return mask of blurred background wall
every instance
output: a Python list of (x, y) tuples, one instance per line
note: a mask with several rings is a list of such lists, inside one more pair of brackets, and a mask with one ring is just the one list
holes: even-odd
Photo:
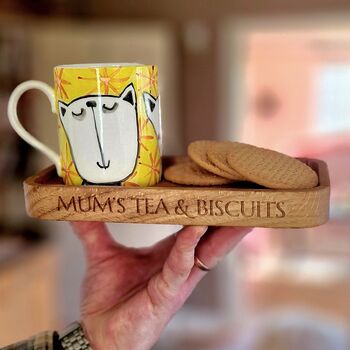
[[(193, 0), (187, 1), (66, 1), (2, 0), (0, 6), (0, 200), (2, 207), (0, 213), (0, 346), (20, 339), (45, 329), (58, 329), (79, 317), (79, 286), (85, 269), (82, 249), (66, 223), (44, 223), (28, 218), (25, 213), (21, 181), (48, 165), (48, 161), (20, 140), (9, 127), (6, 114), (7, 100), (12, 89), (25, 79), (38, 79), (53, 85), (52, 67), (58, 64), (104, 62), (141, 62), (158, 64), (160, 69), (164, 154), (184, 154), (187, 143), (197, 139), (222, 139), (239, 140), (285, 152), (295, 156), (306, 156), (324, 159), (329, 164), (332, 186), (330, 223), (318, 228), (298, 230), (257, 229), (241, 243), (236, 251), (207, 276), (185, 306), (170, 324), (156, 349), (346, 349), (350, 324), (350, 243), (349, 239), (350, 185), (350, 36), (350, 3), (344, 0), (264, 1)], [(45, 97), (35, 91), (23, 96), (19, 107), (22, 123), (36, 136), (53, 147), (57, 147), (55, 121)], [(177, 230), (176, 226), (110, 225), (115, 237), (125, 244), (135, 246), (148, 245)]]

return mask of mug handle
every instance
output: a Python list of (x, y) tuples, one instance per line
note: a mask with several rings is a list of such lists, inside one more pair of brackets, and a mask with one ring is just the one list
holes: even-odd
[(11, 125), (18, 135), (29, 144), (47, 156), (55, 165), (58, 176), (61, 176), (61, 164), (60, 157), (57, 153), (47, 146), (38, 140), (27, 131), (23, 127), (18, 118), (17, 111), (17, 105), (20, 98), (25, 91), (32, 89), (37, 89), (44, 93), (48, 98), (50, 102), (52, 112), (55, 113), (56, 112), (55, 103), (55, 97), (53, 89), (45, 83), (39, 81), (33, 80), (29, 80), (18, 85), (13, 91), (9, 99), (7, 113), (8, 111), (8, 117)]

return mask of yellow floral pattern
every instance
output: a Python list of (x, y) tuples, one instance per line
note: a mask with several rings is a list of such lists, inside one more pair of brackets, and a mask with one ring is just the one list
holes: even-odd
[[(123, 67), (81, 68), (62, 67), (58, 67), (54, 70), (56, 102), (60, 100), (66, 103), (70, 103), (73, 99), (91, 94), (106, 94), (119, 96), (126, 86), (133, 82), (135, 87), (137, 98), (137, 109), (139, 132), (139, 153), (136, 167), (134, 171), (131, 175), (122, 185), (129, 186), (151, 186), (160, 181), (161, 175), (161, 158), (159, 145), (154, 127), (147, 117), (146, 111), (143, 99), (143, 93), (147, 92), (156, 98), (158, 97), (158, 70), (156, 66), (127, 66)], [(69, 185), (81, 185), (84, 181), (79, 175), (74, 164), (69, 144), (63, 128), (58, 117), (59, 129), (58, 127), (63, 181)]]
[(64, 87), (64, 85), (70, 85), (71, 83), (66, 80), (65, 81), (62, 77), (64, 68), (59, 68), (54, 71), (56, 73), (54, 74), (55, 80), (55, 91), (57, 98), (61, 97), (62, 98), (67, 98), (68, 100), (68, 96), (66, 91)]
[(79, 184), (83, 183), (78, 173), (77, 172), (73, 162), (68, 143), (68, 141), (65, 145), (65, 150), (64, 155), (62, 158), (62, 175), (64, 183), (70, 185)]
[(123, 68), (121, 67), (117, 67), (110, 69), (106, 68), (96, 69), (92, 69), (94, 73), (94, 77), (77, 76), (78, 80), (92, 81), (92, 89), (86, 92), (85, 95), (88, 95), (94, 92), (100, 94), (119, 94), (119, 90), (122, 84), (130, 79), (130, 76), (121, 76)]

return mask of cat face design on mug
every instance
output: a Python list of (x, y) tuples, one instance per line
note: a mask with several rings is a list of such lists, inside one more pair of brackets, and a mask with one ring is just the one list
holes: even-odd
[(70, 145), (73, 159), (79, 175), (86, 181), (90, 183), (115, 183), (124, 180), (132, 174), (136, 165), (138, 154), (138, 125), (136, 107), (136, 96), (134, 87), (131, 82), (119, 96), (105, 95), (90, 95), (77, 98), (68, 104), (58, 100), (58, 112)]
[(153, 97), (152, 95), (147, 92), (144, 92), (143, 95), (146, 111), (147, 116), (151, 121), (155, 130), (157, 137), (158, 140), (160, 140), (161, 136), (160, 114), (160, 108), (159, 97), (157, 98)]

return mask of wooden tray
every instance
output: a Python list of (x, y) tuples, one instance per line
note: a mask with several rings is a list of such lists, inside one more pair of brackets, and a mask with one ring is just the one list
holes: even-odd
[[(137, 187), (95, 186), (65, 186), (57, 175), (53, 166), (42, 171), (38, 174), (27, 179), (24, 183), (25, 202), (27, 211), (30, 216), (45, 220), (83, 221), (81, 220), (134, 223), (234, 226), (277, 227), (311, 227), (320, 225), (326, 222), (329, 216), (329, 206), (330, 186), (327, 166), (323, 161), (311, 159), (301, 159), (311, 167), (319, 174), (319, 186), (306, 190), (273, 190), (260, 187), (254, 184), (240, 183), (230, 186), (207, 187), (178, 186), (164, 180), (156, 186), (144, 188)], [(163, 165), (164, 169), (171, 164), (184, 161), (185, 157), (163, 157)]]

